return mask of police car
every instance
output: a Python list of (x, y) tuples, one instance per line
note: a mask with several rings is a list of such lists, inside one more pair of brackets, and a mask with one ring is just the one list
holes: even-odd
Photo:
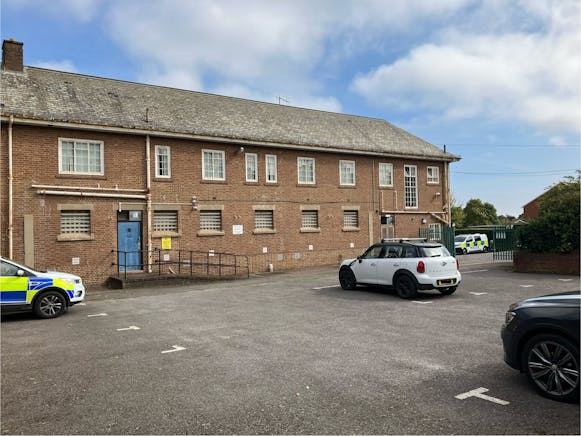
[(457, 254), (467, 254), (477, 252), (487, 252), (489, 249), (489, 244), (488, 239), (486, 234), (461, 234), (456, 236), (455, 237), (455, 250)]
[(403, 239), (397, 240), (383, 239), (382, 242), (372, 245), (360, 256), (355, 259), (349, 259), (342, 262), (339, 269), (339, 281), (342, 288), (346, 290), (352, 290), (358, 285), (381, 285), (394, 287), (401, 298), (408, 299), (416, 297), (418, 291), (434, 289), (445, 295), (450, 295), (454, 293), (461, 281), (458, 262), (441, 243), (412, 239)]
[(10, 260), (0, 258), (0, 304), (3, 311), (31, 310), (38, 316), (42, 318), (55, 318), (66, 312), (69, 307), (84, 300), (85, 294), (85, 288), (80, 277), (72, 274), (57, 272), (40, 272)]

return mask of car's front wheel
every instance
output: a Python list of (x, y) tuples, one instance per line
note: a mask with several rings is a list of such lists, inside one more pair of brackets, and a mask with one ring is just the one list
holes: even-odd
[(357, 287), (357, 282), (354, 274), (350, 268), (345, 267), (340, 270), (339, 277), (340, 284), (343, 290), (353, 290)]
[(441, 294), (446, 295), (450, 295), (454, 293), (456, 291), (457, 287), (458, 286), (450, 286), (452, 287), (440, 288), (438, 289)]
[(409, 299), (413, 298), (417, 296), (417, 284), (413, 278), (406, 274), (402, 274), (397, 277), (395, 284), (395, 288), (399, 296), (404, 299)]
[(529, 340), (523, 349), (522, 362), (522, 368), (528, 378), (539, 392), (543, 395), (554, 400), (571, 402), (579, 400), (579, 350), (572, 342), (558, 335), (547, 334), (536, 336)]
[(67, 303), (65, 298), (59, 291), (47, 291), (40, 295), (36, 300), (33, 308), (36, 315), (42, 318), (55, 318), (63, 314), (67, 309)]

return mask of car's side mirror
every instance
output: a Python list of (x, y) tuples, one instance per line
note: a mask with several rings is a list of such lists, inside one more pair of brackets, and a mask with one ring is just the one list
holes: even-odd
[(359, 263), (362, 263), (362, 259), (363, 258), (359, 257), (357, 258)]
[(20, 268), (17, 272), (17, 276), (19, 277), (23, 277), (25, 274), (26, 273), (22, 270)]

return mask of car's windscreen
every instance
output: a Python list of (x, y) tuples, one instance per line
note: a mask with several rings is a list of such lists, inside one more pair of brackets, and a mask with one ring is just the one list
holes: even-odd
[(451, 256), (449, 252), (445, 247), (441, 246), (436, 246), (438, 247), (421, 247), (421, 249), (423, 253), (423, 257), (446, 257)]

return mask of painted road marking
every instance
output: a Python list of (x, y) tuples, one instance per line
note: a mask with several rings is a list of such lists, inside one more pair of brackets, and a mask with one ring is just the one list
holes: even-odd
[(462, 400), (464, 400), (471, 397), (475, 397), (495, 403), (501, 405), (507, 405), (511, 403), (491, 396), (485, 395), (484, 396), (484, 392), (488, 392), (489, 390), (483, 387), (479, 388), (475, 389), (462, 394), (456, 395), (455, 398)]
[(172, 345), (173, 349), (160, 352), (163, 354), (168, 353), (185, 350), (186, 348), (176, 345)]
[(326, 286), (311, 288), (314, 290), (318, 290), (330, 288), (335, 288), (339, 286), (337, 285), (329, 285), (331, 286)]
[(462, 271), (462, 274), (472, 273), (483, 272), (490, 271), (487, 269), (484, 269), (480, 270), (466, 271)]
[(488, 292), (471, 292), (469, 293), (477, 296), (488, 294), (486, 293)]
[(76, 303), (76, 305), (82, 306), (86, 306), (86, 303)]
[(430, 304), (434, 302), (432, 301), (420, 301), (412, 300), (413, 303), (422, 304)]
[(130, 326), (126, 328), (121, 328), (115, 329), (118, 331), (136, 330), (140, 330), (140, 328), (136, 326)]
[(533, 287), (535, 286), (533, 285), (520, 285), (520, 287), (526, 288)]
[(108, 314), (106, 313), (97, 313), (99, 314), (95, 314), (87, 315), (87, 317), (95, 317), (108, 316)]
[(559, 281), (566, 282), (572, 281), (574, 279), (558, 279)]

